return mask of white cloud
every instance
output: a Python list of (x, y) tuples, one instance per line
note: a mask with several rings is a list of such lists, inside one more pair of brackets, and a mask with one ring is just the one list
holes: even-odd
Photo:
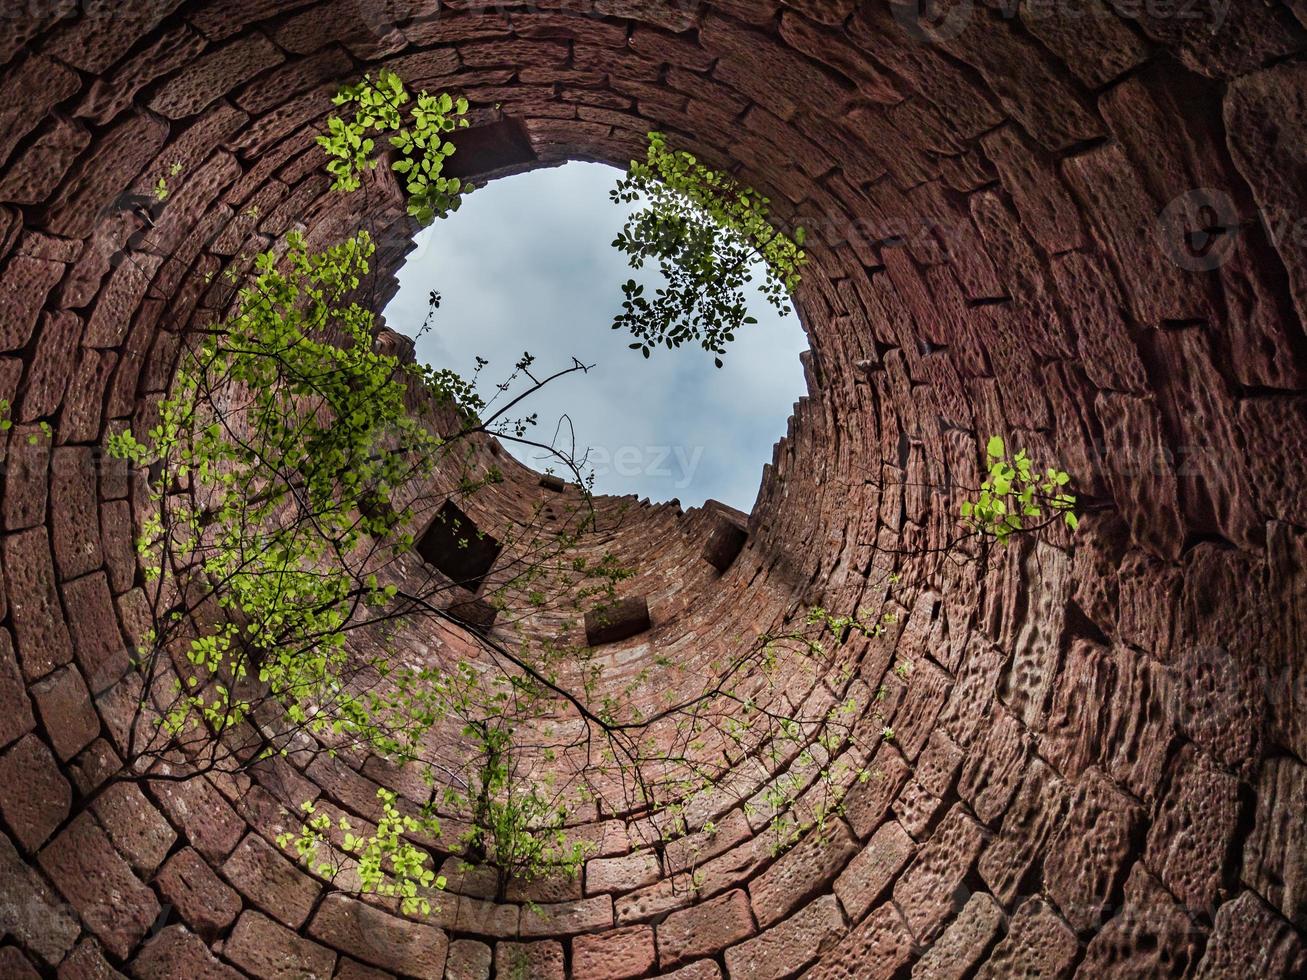
[[(798, 354), (808, 345), (796, 314), (781, 317), (759, 296), (751, 297), (751, 312), (760, 322), (739, 333), (719, 371), (699, 347), (655, 351), (648, 361), (627, 347), (629, 335), (609, 328), (621, 301), (620, 284), (633, 275), (622, 254), (610, 246), (626, 216), (607, 196), (620, 171), (599, 164), (573, 163), (492, 182), (469, 196), (458, 212), (420, 233), (417, 248), (400, 272), (400, 290), (384, 312), (390, 327), (413, 333), (425, 318), (427, 294), (434, 288), (444, 298), (432, 331), (417, 341), (420, 359), (468, 373), (478, 355), (492, 361), (483, 374), (490, 385), (504, 377), (525, 350), (536, 356), (536, 372), (550, 373), (570, 364), (573, 355), (596, 367), (588, 374), (569, 375), (533, 396), (523, 407), (540, 418), (532, 438), (548, 442), (564, 413), (572, 420), (579, 449), (591, 448), (599, 493), (635, 493), (657, 501), (677, 497), (688, 507), (713, 497), (748, 511), (754, 502), (763, 465), (784, 429), (794, 402), (805, 390)], [(518, 458), (541, 469), (544, 464), (529, 457), (535, 450), (507, 445)]]

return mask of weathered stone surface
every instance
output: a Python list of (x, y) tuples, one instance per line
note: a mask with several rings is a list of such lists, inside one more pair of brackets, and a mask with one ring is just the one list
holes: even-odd
[(34, 735), (27, 735), (0, 756), (0, 814), (22, 847), (29, 852), (35, 851), (68, 815), (71, 803), (71, 788), (60, 772), (54, 757), (45, 743)]
[(167, 980), (179, 975), (198, 980), (237, 980), (243, 975), (234, 969), (218, 961), (201, 940), (181, 925), (172, 925), (162, 930), (145, 944), (134, 962), (132, 975), (140, 980)]
[(92, 741), (100, 733), (100, 723), (92, 704), (90, 695), (85, 682), (77, 668), (70, 665), (59, 669), (31, 685), (30, 689), (38, 714), (60, 759), (66, 761)]
[(129, 862), (137, 873), (145, 878), (154, 873), (169, 852), (178, 837), (160, 812), (145, 796), (137, 784), (124, 782), (111, 785), (97, 797), (92, 809), (115, 847)]
[(893, 888), (893, 896), (914, 936), (925, 944), (937, 937), (946, 923), (965, 903), (959, 900), (959, 889), (981, 849), (985, 833), (958, 803), (949, 813), (930, 838), (919, 849), (911, 864)]
[(241, 915), (224, 947), (224, 956), (252, 975), (269, 980), (291, 980), (296, 977), (308, 980), (326, 980), (332, 976), (337, 956), (332, 950), (311, 942), (255, 911), (246, 911)]
[(826, 832), (818, 829), (811, 832), (798, 844), (779, 858), (772, 866), (752, 881), (749, 886), (750, 902), (759, 927), (765, 929), (787, 915), (813, 893), (825, 890), (858, 850), (858, 846), (847, 826), (841, 821), (834, 821)]
[(713, 955), (747, 938), (756, 931), (747, 896), (743, 891), (735, 890), (686, 910), (673, 913), (655, 928), (660, 968), (666, 969), (696, 958)]
[(988, 980), (1018, 975), (1048, 977), (1062, 977), (1070, 974), (1078, 952), (1078, 942), (1072, 929), (1044, 902), (1037, 897), (1023, 903), (1010, 918), (1006, 935), (996, 947), (977, 975)]
[(725, 956), (728, 975), (735, 977), (751, 977), (766, 980), (792, 975), (832, 946), (845, 930), (844, 919), (835, 896), (825, 895), (805, 906), (790, 917), (742, 943), (727, 950)]
[(914, 940), (902, 917), (893, 903), (885, 903), (879, 907), (826, 954), (817, 965), (803, 975), (810, 980), (852, 980), (864, 978), (871, 980), (889, 980), (905, 968), (914, 956)]
[[(489, 980), (493, 961), (493, 949), (484, 943), (472, 940), (460, 939), (450, 943), (445, 971), (445, 980)], [(357, 964), (357, 973), (359, 980), (366, 980), (371, 974), (386, 975)], [(345, 965), (343, 964), (337, 976), (344, 976)]]
[(1048, 892), (1072, 926), (1078, 929), (1096, 927), (1113, 903), (1113, 898), (1128, 864), (1132, 850), (1132, 837), (1142, 815), (1139, 806), (1115, 788), (1100, 771), (1090, 769), (1072, 788), (1066, 819), (1050, 843), (1045, 861), (1045, 879)]
[(15, 644), (23, 674), (30, 681), (43, 677), (54, 669), (73, 660), (71, 642), (55, 588), (52, 561), (44, 528), (6, 536), (3, 542), (4, 573), (10, 593), (9, 606), (11, 611)]
[(633, 926), (590, 936), (580, 936), (572, 941), (571, 974), (579, 980), (623, 980), (644, 975), (656, 965), (657, 960), (653, 930), (646, 926)]
[(1207, 980), (1244, 973), (1253, 976), (1293, 976), (1307, 970), (1307, 951), (1300, 936), (1278, 917), (1252, 892), (1244, 891), (1236, 898), (1222, 905), (1216, 914), (1213, 930), (1195, 976)]
[(1225, 898), (1224, 887), (1225, 870), (1239, 819), (1238, 779), (1219, 770), (1208, 757), (1188, 750), (1180, 756), (1168, 793), (1160, 802), (1149, 832), (1145, 853), (1145, 861), (1171, 893), (1187, 908), (1193, 911), (1212, 909)]
[(399, 970), (425, 980), (438, 980), (443, 974), (449, 939), (441, 929), (401, 919), (368, 905), (334, 892), (325, 897), (307, 928), (310, 936), (360, 960), (386, 969)]
[(173, 854), (156, 875), (155, 882), (162, 896), (176, 911), (189, 927), (201, 936), (215, 936), (230, 926), (241, 911), (241, 897), (217, 876), (210, 866), (194, 849), (187, 847)]
[(565, 975), (563, 946), (555, 941), (547, 940), (530, 943), (499, 942), (495, 948), (495, 976), (525, 980), (538, 977), (542, 980), (564, 980)]
[(914, 965), (912, 972), (913, 980), (955, 980), (971, 974), (999, 933), (1003, 923), (1003, 910), (992, 897), (981, 891), (971, 896), (957, 917)]
[(124, 958), (145, 935), (159, 913), (160, 907), (152, 891), (140, 882), (127, 863), (114, 849), (104, 831), (90, 814), (82, 813), (40, 852), (39, 861), (42, 868), (76, 910), (84, 923), (115, 957)]
[(222, 866), (223, 876), (249, 900), (277, 920), (293, 929), (303, 925), (316, 902), (321, 887), (256, 833), (249, 833)]
[(1196, 964), (1202, 944), (1202, 931), (1165, 890), (1141, 865), (1136, 865), (1125, 885), (1124, 893), (1125, 901), (1120, 912), (1108, 921), (1089, 943), (1077, 972), (1085, 977), (1107, 975), (1173, 977), (1187, 976)]
[(1307, 767), (1291, 758), (1283, 756), (1267, 760), (1257, 780), (1257, 801), (1252, 832), (1244, 844), (1242, 872), (1242, 880), (1261, 894), (1286, 918), (1300, 928), (1307, 928), (1307, 829), (1295, 815), (1301, 814), (1307, 803)]
[(861, 920), (885, 893), (890, 882), (907, 863), (915, 849), (915, 844), (897, 821), (889, 821), (881, 826), (866, 845), (850, 862), (834, 883), (834, 891), (847, 914), (855, 921)]

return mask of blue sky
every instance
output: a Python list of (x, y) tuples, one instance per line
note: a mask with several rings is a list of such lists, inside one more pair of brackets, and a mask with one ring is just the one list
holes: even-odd
[[(423, 231), (399, 276), (400, 290), (384, 312), (390, 328), (413, 334), (424, 320), (428, 293), (435, 288), (443, 298), (433, 329), (418, 340), (418, 358), (469, 374), (478, 355), (491, 361), (483, 373), (483, 393), (502, 380), (525, 350), (537, 356), (533, 371), (541, 377), (569, 365), (573, 355), (595, 368), (553, 382), (521, 405), (523, 412), (537, 412), (539, 423), (528, 437), (550, 443), (562, 416), (570, 417), (579, 456), (588, 449), (597, 493), (635, 493), (658, 502), (674, 498), (691, 507), (713, 497), (746, 511), (753, 508), (762, 468), (805, 386), (798, 355), (808, 344), (795, 313), (781, 317), (759, 296), (751, 296), (750, 311), (760, 322), (738, 333), (719, 370), (699, 346), (655, 351), (648, 361), (627, 347), (629, 334), (609, 328), (622, 299), (620, 284), (633, 276), (654, 285), (659, 279), (655, 266), (636, 276), (612, 244), (626, 214), (607, 197), (620, 172), (604, 165), (576, 162), (495, 181), (473, 192), (455, 214)], [(548, 465), (537, 449), (505, 443), (510, 452), (538, 470)], [(571, 433), (563, 427), (560, 445), (570, 446)]]

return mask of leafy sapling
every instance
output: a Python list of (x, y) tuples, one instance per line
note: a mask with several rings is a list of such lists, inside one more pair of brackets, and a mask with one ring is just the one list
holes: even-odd
[(981, 486), (977, 497), (961, 503), (960, 515), (963, 526), (980, 535), (1005, 542), (1015, 533), (1037, 531), (1060, 520), (1073, 531), (1079, 526), (1075, 509), (1076, 497), (1065, 490), (1070, 481), (1069, 473), (1049, 467), (1041, 470), (1035, 467), (1024, 448), (1010, 459), (1003, 439), (996, 435), (989, 438), (986, 449), (988, 476)]

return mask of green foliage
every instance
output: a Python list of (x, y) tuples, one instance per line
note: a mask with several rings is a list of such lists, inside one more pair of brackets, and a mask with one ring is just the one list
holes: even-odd
[(718, 368), (726, 346), (742, 326), (757, 322), (747, 312), (743, 288), (752, 279), (751, 264), (761, 261), (765, 266), (762, 294), (783, 315), (787, 310), (787, 299), (800, 282), (799, 269), (805, 260), (803, 228), (796, 229), (793, 239), (773, 226), (768, 217), (768, 199), (726, 174), (712, 170), (685, 151), (670, 149), (664, 134), (652, 132), (645, 162), (636, 161), (609, 196), (617, 204), (647, 203), (632, 215), (612, 245), (629, 256), (630, 267), (641, 270), (648, 259), (657, 259), (665, 284), (650, 298), (633, 278), (623, 285), (624, 301), (611, 326), (628, 329), (636, 341), (629, 346), (647, 356), (659, 343), (671, 349), (693, 340), (714, 355)]
[[(198, 720), (220, 733), (244, 722), (253, 704), (236, 691), (249, 676), (258, 679), (296, 722), (315, 732), (354, 735), (388, 751), (401, 751), (405, 732), (415, 737), (417, 726), (401, 724), (399, 736), (379, 725), (378, 717), (417, 708), (411, 689), (396, 702), (377, 693), (354, 695), (341, 682), (347, 624), (360, 608), (379, 608), (394, 598), (394, 589), (339, 560), (371, 536), (399, 551), (412, 543), (389, 499), (394, 490), (417, 474), (430, 472), (443, 442), (411, 417), (404, 403), (408, 383), (422, 386), (436, 399), (474, 409), (477, 401), (456, 376), (405, 365), (372, 349), (372, 314), (347, 298), (365, 276), (373, 246), (365, 232), (317, 254), (309, 252), (301, 236), (291, 233), (281, 258), (271, 252), (256, 257), (253, 279), (239, 294), (238, 311), (182, 360), (170, 395), (159, 404), (158, 421), (142, 441), (130, 430), (109, 436), (108, 452), (159, 474), (149, 494), (155, 511), (144, 523), (138, 549), (148, 579), (167, 589), (176, 566), (192, 567), (217, 584), (216, 601), (223, 615), (212, 628), (191, 639), (186, 657), (197, 672), (187, 678), (164, 723), (177, 734)], [(192, 498), (169, 493), (175, 483), (193, 480), (200, 491)]]
[(456, 177), (443, 176), (445, 161), (456, 149), (444, 136), (467, 125), (468, 100), (443, 93), (435, 97), (421, 91), (406, 116), (401, 110), (411, 99), (401, 79), (395, 73), (382, 69), (374, 80), (368, 75), (359, 83), (342, 88), (332, 101), (339, 106), (355, 105), (354, 118), (329, 117), (327, 133), (316, 138), (330, 158), (326, 169), (334, 176), (333, 191), (352, 191), (360, 188), (363, 171), (374, 169), (379, 163), (375, 135), (389, 134), (387, 140), (398, 156), (390, 166), (402, 179), (409, 198), (408, 211), (422, 226), (459, 208), (461, 197), (473, 189)]
[[(401, 813), (396, 806), (396, 794), (383, 788), (376, 791), (383, 813), (374, 833), (368, 835), (362, 828), (357, 833), (349, 818), (342, 816), (335, 825), (327, 814), (318, 813), (314, 802), (305, 801), (300, 808), (305, 817), (299, 833), (285, 832), (277, 837), (279, 846), (293, 850), (308, 868), (330, 881), (336, 881), (353, 861), (361, 892), (399, 899), (401, 911), (407, 915), (430, 915), (432, 907), (428, 896), (432, 890), (444, 890), (448, 881), (430, 868), (431, 855), (402, 836), (406, 834), (440, 835), (439, 821), (429, 816), (421, 818)], [(341, 835), (339, 850), (328, 839), (333, 830)]]
[(572, 808), (555, 793), (544, 792), (535, 782), (519, 778), (513, 742), (512, 722), (523, 713), (521, 703), (496, 719), (471, 722), (462, 731), (480, 750), (479, 762), (473, 774), (467, 799), (452, 791), (445, 796), (449, 802), (471, 805), (472, 823), (462, 840), (473, 860), (487, 860), (497, 870), (497, 894), (504, 898), (509, 882), (516, 880), (529, 881), (549, 873), (577, 877), (589, 852), (586, 843), (569, 840), (563, 827)]
[(1075, 511), (1076, 497), (1064, 490), (1070, 480), (1069, 473), (1049, 467), (1041, 471), (1035, 467), (1024, 449), (1009, 459), (1004, 440), (996, 435), (989, 438), (986, 449), (989, 476), (981, 486), (977, 498), (961, 503), (960, 514), (964, 527), (1003, 542), (1016, 532), (1038, 530), (1060, 519), (1073, 531), (1079, 525)]

